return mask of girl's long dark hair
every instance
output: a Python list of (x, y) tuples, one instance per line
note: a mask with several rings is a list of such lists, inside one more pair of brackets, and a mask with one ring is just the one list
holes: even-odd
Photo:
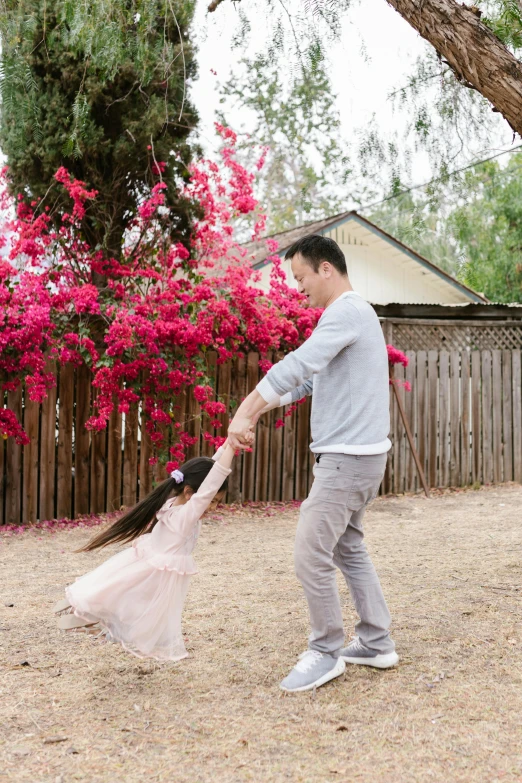
[[(184, 476), (184, 482), (178, 483), (171, 477), (162, 482), (145, 498), (115, 522), (106, 530), (96, 536), (78, 551), (85, 552), (106, 546), (111, 543), (122, 542), (129, 542), (146, 532), (150, 532), (156, 524), (156, 514), (170, 497), (180, 495), (187, 485), (197, 491), (215, 463), (212, 459), (205, 457), (196, 457), (183, 464), (180, 469)], [(224, 481), (220, 491), (226, 490), (228, 480)]]

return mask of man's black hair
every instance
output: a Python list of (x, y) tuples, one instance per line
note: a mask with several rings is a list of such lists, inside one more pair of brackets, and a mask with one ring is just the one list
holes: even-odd
[(321, 235), (313, 234), (304, 237), (296, 241), (286, 252), (285, 259), (292, 259), (298, 252), (306, 262), (310, 264), (317, 274), (321, 263), (325, 261), (329, 262), (340, 274), (345, 276), (348, 274), (345, 257), (341, 249), (335, 241)]

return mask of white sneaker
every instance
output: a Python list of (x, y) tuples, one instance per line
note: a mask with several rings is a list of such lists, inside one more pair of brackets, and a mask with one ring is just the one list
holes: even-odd
[(357, 636), (349, 645), (340, 651), (340, 657), (347, 663), (371, 666), (376, 668), (385, 669), (389, 668), (395, 665), (399, 662), (399, 656), (395, 651), (388, 653), (379, 653), (364, 646)]
[(307, 650), (299, 656), (298, 662), (287, 677), (280, 684), (280, 688), (287, 692), (298, 692), (310, 690), (315, 687), (319, 687), (329, 681), (341, 675), (345, 670), (345, 661), (340, 657), (335, 659), (332, 655), (324, 654), (315, 650)]

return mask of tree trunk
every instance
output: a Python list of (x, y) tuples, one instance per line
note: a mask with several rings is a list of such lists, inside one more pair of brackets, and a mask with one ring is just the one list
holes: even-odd
[(489, 100), (495, 109), (502, 114), (515, 132), (522, 135), (522, 63), (517, 60), (494, 34), (481, 22), (479, 12), (452, 0), (386, 0), (424, 39), (426, 39), (448, 63), (459, 79), (473, 87)]

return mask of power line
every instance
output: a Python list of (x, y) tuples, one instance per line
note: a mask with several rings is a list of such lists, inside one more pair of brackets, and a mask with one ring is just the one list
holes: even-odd
[[(492, 182), (499, 177), (500, 180), (507, 175), (511, 175), (522, 170), (522, 165), (509, 169), (500, 170), (492, 177), (482, 178), (479, 184), (484, 185)], [(405, 207), (393, 212), (393, 216), (398, 218), (416, 211), (422, 212), (427, 204), (412, 203), (414, 205)], [(446, 199), (445, 205), (450, 206), (448, 199)], [(462, 198), (459, 195), (458, 198)]]
[(522, 148), (522, 143), (508, 150), (505, 150), (487, 158), (469, 164), (453, 171), (443, 176), (437, 177), (425, 183), (416, 185), (393, 194), (379, 201), (361, 207), (355, 211), (362, 212), (380, 205), (418, 189), (424, 188), (432, 184), (443, 180), (487, 162)]

